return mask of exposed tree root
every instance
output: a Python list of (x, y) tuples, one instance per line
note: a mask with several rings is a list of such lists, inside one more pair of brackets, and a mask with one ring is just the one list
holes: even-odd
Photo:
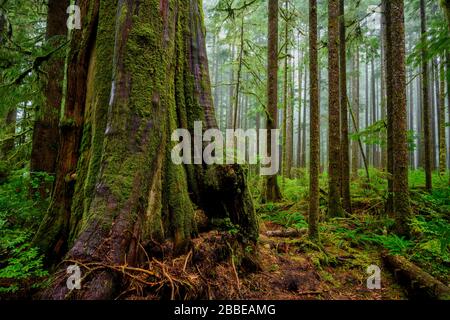
[[(161, 246), (162, 250), (160, 259), (150, 258), (149, 254), (145, 252), (146, 259), (137, 267), (131, 266), (126, 263), (121, 265), (111, 264), (103, 262), (88, 262), (69, 258), (61, 263), (65, 265), (78, 265), (81, 270), (81, 290), (71, 290), (66, 294), (65, 299), (81, 299), (83, 290), (91, 290), (83, 285), (89, 284), (91, 279), (97, 277), (103, 272), (120, 280), (121, 285), (114, 298), (119, 299), (215, 299), (241, 299), (241, 282), (239, 276), (243, 269), (248, 269), (246, 256), (247, 252), (235, 237), (226, 232), (213, 231), (208, 233), (201, 234), (199, 238), (193, 240), (192, 249), (186, 254), (182, 256), (176, 256), (172, 250), (172, 246), (167, 243)], [(60, 272), (55, 274), (52, 280), (56, 283), (64, 283), (68, 276), (61, 267)], [(47, 297), (44, 292), (43, 297)]]

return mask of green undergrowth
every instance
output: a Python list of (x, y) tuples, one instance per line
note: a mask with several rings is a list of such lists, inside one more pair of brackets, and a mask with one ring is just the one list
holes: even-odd
[[(318, 245), (310, 242), (305, 235), (298, 239), (286, 240), (299, 248), (297, 252), (307, 254), (318, 268), (342, 266), (349, 269), (364, 268), (372, 264), (380, 265), (382, 251), (404, 256), (443, 282), (448, 284), (450, 280), (450, 191), (448, 185), (448, 176), (433, 175), (434, 190), (428, 194), (424, 189), (424, 171), (412, 171), (409, 178), (413, 216), (410, 222), (411, 238), (401, 237), (389, 231), (396, 221), (385, 215), (384, 206), (387, 193), (386, 173), (370, 168), (371, 179), (369, 184), (366, 179), (364, 171), (360, 171), (360, 178), (351, 184), (353, 209), (353, 214), (343, 218), (326, 219), (326, 175), (322, 176), (320, 181), (321, 193), (320, 208), (321, 212), (320, 231), (320, 241)], [(308, 182), (306, 177), (279, 180), (285, 199), (279, 203), (259, 204), (257, 208), (261, 220), (273, 223), (285, 228), (307, 229), (308, 203)]]
[(30, 243), (33, 235), (36, 231), (48, 205), (48, 199), (41, 199), (38, 193), (32, 194), (30, 189), (39, 187), (40, 181), (49, 182), (52, 178), (43, 174), (35, 174), (31, 178), (29, 172), (25, 169), (10, 172), (0, 185), (0, 294), (9, 294), (39, 287), (41, 282), (39, 280), (47, 275), (47, 271), (43, 269), (42, 257), (36, 248), (32, 247)]

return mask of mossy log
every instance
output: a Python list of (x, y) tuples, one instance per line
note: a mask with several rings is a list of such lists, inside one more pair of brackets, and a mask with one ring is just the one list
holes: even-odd
[(405, 258), (401, 256), (388, 254), (384, 253), (383, 258), (384, 262), (389, 269), (393, 272), (399, 283), (407, 288), (410, 297), (415, 298), (445, 300), (450, 300), (450, 288)]

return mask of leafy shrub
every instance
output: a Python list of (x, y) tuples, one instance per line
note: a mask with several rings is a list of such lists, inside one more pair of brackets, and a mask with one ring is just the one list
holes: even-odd
[(24, 168), (22, 170), (11, 172), (5, 182), (0, 185), (0, 278), (2, 285), (0, 288), (0, 293), (11, 292), (15, 292), (22, 288), (25, 282), (29, 279), (40, 278), (46, 275), (42, 263), (42, 258), (36, 248), (31, 247), (30, 243), (32, 236), (42, 220), (45, 210), (48, 204), (48, 199), (40, 199), (29, 194), (30, 186), (35, 187), (39, 186), (36, 181), (48, 180), (49, 178), (42, 174), (32, 177)]

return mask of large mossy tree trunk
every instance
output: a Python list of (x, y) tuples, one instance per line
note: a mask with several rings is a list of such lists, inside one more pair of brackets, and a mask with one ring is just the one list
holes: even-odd
[[(180, 253), (187, 249), (191, 239), (197, 232), (193, 208), (201, 208), (209, 218), (228, 219), (239, 228), (240, 242), (253, 243), (258, 237), (257, 221), (243, 171), (239, 166), (176, 165), (171, 161), (171, 150), (175, 143), (171, 141), (171, 134), (175, 128), (186, 128), (193, 133), (194, 121), (202, 121), (204, 129), (215, 128), (216, 123), (212, 101), (206, 51), (201, 0), (147, 0), (143, 1), (83, 0), (80, 4), (83, 23), (82, 29), (73, 33), (67, 73), (67, 96), (61, 128), (62, 142), (59, 151), (57, 174), (51, 207), (36, 236), (35, 243), (47, 254), (48, 262), (58, 262), (63, 255), (66, 262), (59, 265), (55, 273), (64, 272), (69, 260), (114, 265), (135, 265), (147, 253), (142, 250), (157, 242), (172, 240), (175, 252)], [(103, 270), (91, 274), (85, 279), (81, 290), (76, 290), (72, 297), (79, 299), (109, 299), (115, 296), (122, 284), (122, 278), (113, 271)], [(65, 280), (56, 276), (50, 290), (45, 293), (45, 298), (64, 299), (69, 292)]]

